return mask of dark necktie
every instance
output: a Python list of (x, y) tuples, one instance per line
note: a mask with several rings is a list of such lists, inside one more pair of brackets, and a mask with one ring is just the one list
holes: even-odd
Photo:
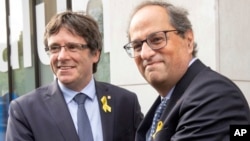
[(156, 126), (159, 120), (161, 115), (162, 115), (162, 113), (166, 107), (167, 101), (167, 99), (166, 98), (162, 99), (162, 100), (155, 113), (154, 116), (150, 130), (150, 132), (149, 136), (148, 141), (151, 141), (152, 137), (155, 132), (156, 128)]
[(87, 98), (87, 95), (80, 93), (78, 94), (74, 97), (74, 101), (78, 104), (77, 117), (78, 134), (80, 141), (93, 141), (93, 137), (91, 128), (89, 120), (84, 106), (84, 103)]

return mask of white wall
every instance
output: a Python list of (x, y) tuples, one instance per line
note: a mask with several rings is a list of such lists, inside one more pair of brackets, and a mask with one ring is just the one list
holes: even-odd
[(219, 17), (219, 50), (219, 71), (223, 74), (227, 76), (236, 82), (236, 83), (241, 89), (250, 103), (250, 45), (250, 17), (249, 15), (250, 11), (249, 7), (250, 1), (242, 0), (220, 0), (218, 4), (219, 5), (219, 9), (218, 13)]

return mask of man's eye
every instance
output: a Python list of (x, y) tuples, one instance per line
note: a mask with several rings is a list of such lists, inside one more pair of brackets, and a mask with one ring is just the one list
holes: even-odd
[(164, 42), (164, 37), (160, 36), (156, 36), (151, 38), (150, 37), (150, 42), (153, 44), (160, 44), (163, 40)]
[(132, 47), (133, 47), (134, 50), (138, 52), (139, 50), (140, 52), (141, 48), (142, 44), (138, 43), (133, 43)]
[(79, 45), (77, 44), (67, 44), (67, 46), (69, 50), (74, 50), (72, 51), (79, 49)]
[(141, 46), (136, 46), (135, 45), (134, 50), (138, 52), (139, 51), (141, 50)]
[(51, 45), (50, 50), (54, 51), (60, 49), (60, 46), (52, 46)]

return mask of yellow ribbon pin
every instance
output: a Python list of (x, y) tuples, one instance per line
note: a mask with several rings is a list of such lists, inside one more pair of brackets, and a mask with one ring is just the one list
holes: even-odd
[(157, 123), (157, 127), (155, 133), (153, 134), (153, 138), (155, 138), (156, 133), (160, 131), (163, 127), (163, 123), (164, 122), (160, 121)]
[(111, 108), (108, 104), (107, 101), (107, 97), (105, 96), (104, 95), (101, 99), (102, 105), (103, 103), (102, 109), (103, 107), (104, 112), (108, 112), (106, 111), (111, 112)]

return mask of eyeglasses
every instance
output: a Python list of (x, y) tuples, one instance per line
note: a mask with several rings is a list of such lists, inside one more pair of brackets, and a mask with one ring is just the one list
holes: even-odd
[(57, 45), (58, 44), (53, 44), (45, 48), (45, 50), (48, 54), (52, 55), (50, 54), (58, 54), (61, 50), (62, 46), (63, 47), (69, 51), (70, 52), (77, 52), (83, 49), (83, 48), (87, 48), (88, 47), (87, 44), (84, 44), (76, 43), (69, 42), (67, 43), (63, 46)]
[(177, 31), (178, 33), (178, 30), (167, 30), (163, 31), (160, 31), (152, 33), (145, 38), (147, 39), (140, 41), (133, 41), (127, 44), (123, 47), (126, 51), (128, 55), (132, 58), (136, 57), (140, 55), (143, 43), (146, 42), (151, 49), (155, 50), (160, 49), (166, 46), (167, 42), (167, 35), (165, 35), (169, 32), (172, 32)]

